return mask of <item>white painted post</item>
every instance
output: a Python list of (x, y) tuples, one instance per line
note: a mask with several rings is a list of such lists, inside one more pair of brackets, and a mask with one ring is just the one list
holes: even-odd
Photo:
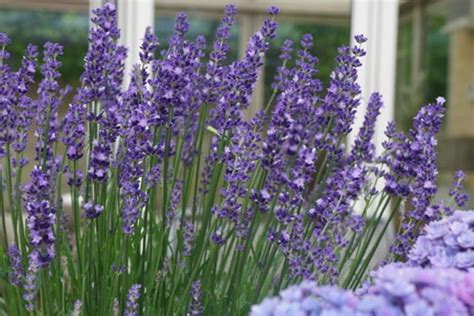
[[(375, 127), (374, 141), (377, 155), (382, 152), (382, 143), (386, 138), (384, 133), (387, 125), (394, 117), (394, 98), (398, 19), (399, 0), (352, 0), (351, 31), (352, 44), (355, 44), (354, 35), (364, 34), (369, 40), (364, 44), (368, 54), (362, 59), (363, 66), (359, 70), (359, 81), (362, 91), (362, 101), (357, 112), (353, 130), (349, 136), (348, 145), (351, 146), (363, 122), (368, 100), (372, 92), (379, 92), (382, 96), (384, 105)], [(392, 224), (387, 231), (370, 265), (381, 261), (385, 258), (394, 239), (394, 228)], [(356, 206), (356, 211), (363, 211), (359, 202)], [(388, 221), (388, 214), (384, 214), (383, 219)], [(369, 208), (369, 214), (375, 211)]]
[(364, 44), (368, 54), (362, 60), (363, 65), (360, 69), (359, 76), (359, 80), (362, 90), (362, 103), (357, 113), (353, 131), (349, 138), (349, 144), (352, 144), (354, 139), (358, 132), (359, 128), (362, 124), (368, 99), (372, 92), (378, 92), (382, 94), (384, 105), (376, 125), (374, 138), (377, 154), (382, 151), (382, 143), (385, 138), (384, 132), (388, 122), (394, 119), (394, 104), (395, 76), (397, 41), (398, 17), (399, 0), (352, 0), (351, 30), (352, 40), (354, 35), (359, 34), (364, 34), (369, 40)]
[(125, 72), (124, 85), (128, 85), (129, 81), (129, 75), (133, 65), (139, 63), (139, 51), (146, 27), (151, 26), (153, 29), (154, 23), (154, 0), (117, 0), (118, 18), (118, 23), (121, 30), (121, 36), (120, 43), (128, 48), (128, 56), (125, 63)]

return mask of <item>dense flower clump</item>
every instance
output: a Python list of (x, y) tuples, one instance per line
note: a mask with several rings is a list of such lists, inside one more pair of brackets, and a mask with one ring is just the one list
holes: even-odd
[(418, 267), (414, 268), (400, 268), (388, 266), (374, 273), (373, 277), (374, 283), (368, 290), (368, 294), (361, 299), (358, 309), (368, 315), (464, 315), (472, 315), (474, 311), (474, 293), (472, 285), (474, 281), (474, 275), (454, 269), (422, 269)]
[(358, 302), (356, 297), (348, 291), (344, 291), (334, 287), (318, 287), (316, 282), (304, 282), (300, 284), (292, 286), (282, 291), (278, 297), (271, 298), (267, 298), (259, 305), (252, 306), (251, 316), (272, 316), (295, 315), (325, 315), (324, 313), (331, 315), (353, 315)]
[(423, 234), (417, 240), (412, 249), (408, 254), (408, 264), (424, 267), (449, 268), (456, 268), (474, 273), (474, 212), (460, 211), (455, 211), (451, 216), (444, 218), (439, 221), (433, 222), (424, 228)]
[[(9, 67), (8, 36), (0, 32), (0, 186), (1, 228), (0, 272), (0, 314), (25, 315), (29, 311), (39, 315), (240, 315), (248, 313), (252, 305), (290, 285), (304, 282), (254, 310), (281, 314), (314, 312), (348, 315), (353, 311), (371, 313), (383, 305), (394, 311), (406, 308), (438, 308), (432, 298), (441, 293), (454, 294), (452, 308), (468, 308), (464, 299), (469, 293), (446, 285), (455, 279), (466, 284), (473, 281), (460, 272), (452, 277), (442, 275), (441, 283), (430, 282), (434, 272), (426, 272), (427, 283), (421, 283), (410, 270), (401, 274), (405, 293), (382, 292), (397, 282), (377, 273), (379, 281), (366, 291), (373, 297), (368, 302), (332, 286), (356, 289), (367, 279), (373, 259), (392, 219), (398, 214), (401, 223), (393, 249), (395, 258), (426, 266), (472, 269), (472, 217), (455, 212), (452, 218), (440, 219), (453, 213), (454, 204), (463, 205), (468, 197), (461, 192), (462, 173), (457, 172), (448, 203), (436, 202), (436, 139), (445, 110), (443, 97), (421, 108), (408, 134), (397, 131), (394, 123), (388, 124), (383, 154), (376, 152), (373, 140), (377, 117), (383, 110), (383, 96), (376, 92), (363, 101), (357, 76), (365, 55), (366, 37), (357, 34), (354, 45), (338, 47), (335, 67), (325, 87), (318, 71), (320, 61), (314, 54), (314, 36), (306, 33), (298, 42), (284, 41), (270, 99), (263, 104), (255, 104), (254, 94), (267, 54), (278, 31), (278, 8), (270, 6), (260, 28), (251, 36), (241, 59), (229, 60), (231, 30), (236, 21), (237, 6), (228, 4), (214, 40), (189, 36), (190, 23), (185, 13), (179, 13), (166, 49), (160, 49), (160, 41), (149, 27), (144, 32), (137, 63), (129, 73), (124, 73), (128, 49), (121, 45), (115, 4), (109, 2), (94, 10), (80, 84), (76, 89), (62, 88), (60, 70), (63, 51), (61, 44), (46, 42), (40, 55), (36, 46), (28, 45), (18, 71)], [(365, 119), (352, 144), (345, 144), (360, 105), (367, 101)], [(426, 305), (410, 306), (412, 298), (423, 299)], [(248, 114), (250, 106), (259, 109), (253, 117)], [(6, 233), (10, 216), (13, 236)], [(413, 252), (408, 252), (421, 233)], [(411, 205), (405, 213), (400, 206)]]
[(357, 296), (350, 292), (334, 287), (318, 287), (315, 282), (303, 283), (289, 288), (281, 292), (278, 297), (265, 299), (260, 305), (253, 306), (251, 316), (311, 315), (316, 316), (332, 315), (359, 316), (400, 316), (423, 315), (452, 315), (463, 316), (474, 315), (474, 293), (473, 286), (474, 278), (473, 274), (453, 269), (398, 268), (393, 266), (387, 266), (373, 274), (374, 282), (364, 296)]

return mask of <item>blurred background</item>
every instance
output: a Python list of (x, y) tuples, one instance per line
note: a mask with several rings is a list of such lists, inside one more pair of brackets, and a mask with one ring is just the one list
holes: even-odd
[[(232, 31), (231, 46), (231, 58), (235, 59), (242, 55), (249, 37), (258, 29), (269, 4), (281, 7), (281, 15), (277, 18), (280, 25), (277, 38), (273, 42), (265, 60), (265, 66), (254, 95), (253, 111), (257, 110), (269, 97), (271, 83), (279, 62), (279, 48), (286, 38), (297, 42), (305, 32), (313, 34), (315, 41), (313, 52), (319, 59), (320, 77), (325, 84), (334, 65), (338, 46), (349, 43), (353, 34), (364, 33), (369, 39), (368, 53), (361, 76), (364, 98), (373, 90), (378, 90), (385, 96), (384, 122), (394, 118), (400, 129), (409, 130), (413, 116), (422, 105), (434, 101), (437, 96), (445, 96), (447, 100), (447, 116), (439, 141), (440, 196), (446, 196), (455, 169), (462, 169), (467, 173), (466, 190), (474, 198), (474, 0), (240, 0), (233, 0), (239, 9), (238, 20)], [(101, 5), (101, 0), (0, 0), (0, 31), (8, 34), (12, 39), (12, 43), (8, 48), (12, 56), (8, 62), (15, 68), (20, 64), (23, 51), (29, 42), (42, 45), (45, 41), (56, 41), (64, 46), (62, 83), (75, 87), (82, 72), (82, 61), (88, 46), (87, 37), (91, 9)], [(131, 56), (128, 67), (137, 60), (138, 48), (145, 26), (152, 25), (161, 42), (161, 48), (166, 47), (168, 38), (172, 32), (175, 14), (180, 11), (186, 11), (190, 17), (191, 27), (188, 36), (192, 38), (201, 33), (211, 44), (227, 0), (116, 0), (124, 44), (130, 47)], [(381, 138), (384, 126), (376, 130)], [(474, 201), (470, 200), (468, 205), (474, 209)]]

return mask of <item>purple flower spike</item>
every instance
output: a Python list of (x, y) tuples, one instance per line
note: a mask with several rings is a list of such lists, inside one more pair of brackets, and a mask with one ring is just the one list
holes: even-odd
[(357, 107), (360, 103), (360, 96), (361, 90), (360, 86), (357, 82), (358, 77), (358, 73), (357, 69), (362, 65), (359, 58), (365, 54), (365, 51), (361, 49), (353, 50), (348, 46), (341, 46), (338, 50), (338, 55), (336, 58), (338, 65), (335, 70), (331, 73), (331, 79), (324, 102), (325, 104), (325, 112), (333, 117), (334, 121), (334, 132), (338, 135), (344, 135), (350, 132), (354, 119)]
[(5, 50), (5, 46), (9, 45), (11, 43), (11, 39), (5, 33), (1, 32), (0, 33), (0, 48), (1, 46), (0, 53), (0, 60), (4, 59), (8, 59), (10, 55), (9, 52)]
[(287, 39), (288, 40), (285, 40), (281, 48), (281, 53), (279, 57), (279, 58), (283, 60), (287, 60), (291, 59), (291, 54), (293, 49), (292, 47), (293, 43), (291, 40)]
[(377, 93), (371, 95), (367, 108), (363, 124), (360, 129), (349, 157), (349, 161), (353, 163), (371, 162), (373, 160), (375, 152), (375, 147), (372, 141), (373, 136), (375, 131), (375, 125), (377, 118), (380, 113), (380, 110), (383, 105), (381, 95)]
[(51, 200), (51, 175), (48, 174), (35, 167), (31, 173), (30, 178), (30, 182), (25, 185), (25, 195), (24, 197), (27, 214), (26, 224), (29, 231), (30, 242), (35, 251), (35, 261), (38, 261), (41, 267), (47, 266), (55, 256), (55, 239), (53, 226), (57, 217), (55, 216), (56, 210)]
[[(120, 31), (117, 26), (117, 12), (114, 4), (108, 2), (104, 6), (93, 11), (94, 16), (91, 20), (93, 25), (89, 34), (89, 48), (84, 60), (84, 71), (81, 77), (81, 85), (68, 110), (63, 125), (64, 136), (62, 140), (67, 147), (67, 155), (70, 160), (79, 160), (83, 155), (86, 131), (86, 117), (91, 121), (99, 123), (102, 127), (100, 131), (101, 146), (106, 147), (115, 140), (119, 123), (119, 110), (121, 103), (119, 98), (123, 76), (124, 62), (126, 55), (125, 47), (118, 45), (117, 41), (120, 36)], [(103, 104), (104, 113), (93, 113), (92, 102), (99, 102)], [(98, 171), (99, 175), (93, 175), (91, 179), (101, 178), (105, 169)], [(106, 152), (111, 149), (105, 147)]]
[(126, 307), (125, 308), (124, 316), (134, 316), (138, 315), (138, 301), (140, 297), (140, 293), (142, 286), (139, 284), (135, 284), (131, 286), (127, 295)]
[(213, 243), (217, 245), (221, 245), (225, 243), (226, 240), (223, 234), (222, 230), (218, 230), (212, 233), (210, 238)]
[(101, 205), (95, 205), (90, 201), (85, 204), (84, 203), (85, 216), (89, 219), (94, 219), (100, 216), (102, 213), (104, 209), (105, 208)]
[(144, 64), (148, 64), (152, 61), (154, 56), (154, 52), (156, 48), (159, 44), (157, 37), (153, 34), (151, 27), (147, 27), (145, 33), (145, 35), (142, 42), (140, 54), (139, 52), (140, 61)]
[[(214, 43), (213, 50), (210, 54), (210, 59), (208, 71), (210, 76), (214, 76), (219, 75), (220, 71), (219, 63), (224, 60), (230, 48), (228, 41), (230, 37), (231, 33), (230, 33), (232, 25), (235, 23), (235, 16), (237, 13), (237, 6), (230, 4), (225, 7), (225, 14), (221, 21), (221, 24), (218, 28), (216, 34), (216, 39)], [(214, 84), (212, 81), (210, 84)]]
[(8, 36), (8, 35), (2, 32), (0, 32), (0, 45), (3, 46), (9, 45), (11, 43), (11, 39)]
[(183, 255), (184, 257), (188, 257), (191, 256), (193, 243), (195, 231), (195, 228), (193, 224), (188, 221), (184, 222), (183, 232), (184, 236)]
[(29, 256), (28, 269), (25, 277), (23, 298), (24, 298), (26, 303), (25, 308), (29, 311), (33, 311), (35, 308), (35, 304), (37, 292), (37, 276), (41, 267), (42, 263), (36, 250), (32, 251)]
[(181, 12), (177, 14), (174, 28), (176, 33), (182, 35), (184, 35), (189, 29), (190, 24), (189, 23), (188, 18), (186, 13), (182, 12)]
[(234, 4), (227, 4), (225, 7), (224, 11), (225, 15), (230, 16), (235, 16), (237, 13), (237, 6)]
[(80, 316), (82, 307), (82, 301), (80, 300), (76, 300), (74, 304), (73, 309), (71, 316)]
[(304, 34), (301, 40), (301, 45), (304, 49), (308, 50), (309, 49), (313, 46), (313, 36), (310, 34)]
[(92, 150), (91, 151), (91, 160), (89, 164), (89, 168), (88, 173), (89, 178), (95, 180), (99, 182), (106, 182), (108, 178), (108, 169), (110, 165), (110, 147), (99, 143), (98, 141), (94, 141)]
[(445, 110), (443, 98), (438, 98), (436, 104), (429, 104), (421, 108), (413, 121), (413, 126), (408, 135), (396, 131), (395, 125), (391, 123), (387, 128), (386, 134), (389, 140), (383, 143), (385, 151), (378, 161), (387, 165), (390, 171), (382, 173), (386, 181), (385, 189), (387, 193), (406, 199), (411, 194), (411, 201), (412, 209), (406, 211), (403, 217), (400, 233), (398, 234), (396, 243), (391, 250), (401, 259), (405, 258), (411, 246), (415, 241), (419, 231), (415, 228), (441, 218), (443, 214), (452, 212), (443, 205), (431, 205), (437, 190), (436, 182), (438, 173), (437, 166), (436, 135), (440, 129)]
[(469, 198), (467, 194), (462, 192), (461, 192), (463, 185), (462, 185), (465, 175), (463, 171), (459, 170), (458, 169), (455, 173), (454, 178), (455, 181), (453, 182), (452, 186), (449, 191), (449, 196), (453, 198), (456, 203), (457, 207), (463, 207), (467, 202)]
[(11, 284), (19, 288), (22, 284), (22, 280), (24, 271), (23, 272), (22, 257), (20, 251), (16, 245), (11, 245), (8, 249), (8, 250), (7, 254), (10, 260), (11, 271), (10, 276)]
[(363, 36), (365, 35), (360, 34), (359, 35), (355, 35), (354, 37), (357, 43), (361, 44), (367, 41), (367, 37)]
[(279, 8), (275, 6), (272, 6), (267, 9), (267, 13), (273, 16), (274, 15), (278, 15), (280, 13), (280, 9)]
[(283, 61), (283, 65), (277, 68), (277, 73), (272, 84), (272, 88), (277, 91), (281, 91), (285, 89), (288, 79), (289, 81), (290, 71), (286, 66), (286, 63), (290, 60), (292, 56), (293, 47), (293, 41), (288, 39), (284, 41), (284, 42), (281, 48), (281, 52), (279, 58)]
[(201, 303), (202, 292), (201, 287), (201, 282), (198, 280), (192, 282), (191, 291), (191, 302), (189, 308), (189, 315), (194, 316), (199, 316), (203, 315), (203, 307)]

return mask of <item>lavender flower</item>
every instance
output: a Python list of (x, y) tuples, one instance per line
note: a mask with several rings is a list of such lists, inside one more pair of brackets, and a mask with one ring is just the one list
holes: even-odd
[(192, 282), (191, 291), (191, 302), (189, 308), (189, 315), (196, 316), (204, 315), (203, 314), (203, 307), (201, 303), (202, 296), (201, 283), (199, 280)]
[(408, 264), (416, 266), (440, 268), (454, 268), (470, 272), (474, 272), (474, 211), (455, 211), (452, 215), (441, 220), (432, 222), (424, 228), (422, 235), (416, 241), (413, 247), (408, 254)]
[[(439, 131), (444, 111), (443, 105), (445, 100), (439, 97), (436, 104), (429, 104), (421, 109), (414, 119), (413, 128), (410, 132), (411, 138), (392, 130), (388, 131), (388, 136), (393, 139), (383, 145), (388, 152), (380, 159), (390, 167), (392, 173), (386, 173), (385, 177), (387, 181), (386, 189), (388, 193), (405, 195), (412, 193), (411, 203), (413, 207), (405, 213), (401, 229), (397, 237), (397, 243), (391, 250), (400, 257), (405, 257), (409, 248), (416, 238), (416, 227), (440, 218), (440, 213), (432, 213), (436, 209), (429, 208), (433, 198), (437, 191), (436, 184), (436, 177), (437, 173), (436, 160), (437, 155), (435, 147), (437, 143), (435, 136)], [(399, 180), (395, 181), (396, 176)]]
[[(268, 180), (257, 199), (262, 201), (266, 200), (263, 195), (271, 195), (281, 186), (287, 185), (297, 195), (292, 199), (281, 196), (286, 205), (282, 204), (276, 207), (283, 210), (290, 208), (298, 208), (303, 199), (303, 194), (305, 187), (310, 181), (315, 171), (314, 163), (317, 158), (316, 148), (312, 147), (313, 138), (308, 131), (312, 128), (316, 129), (321, 128), (318, 124), (316, 110), (312, 103), (317, 101), (316, 94), (322, 90), (321, 82), (313, 77), (318, 73), (315, 67), (318, 60), (306, 50), (312, 45), (312, 37), (305, 35), (301, 41), (302, 49), (298, 51), (299, 58), (296, 62), (296, 66), (292, 69), (288, 69), (288, 73), (282, 75), (287, 76), (285, 88), (277, 100), (272, 116), (272, 120), (262, 147), (263, 154), (262, 165), (268, 173)], [(293, 166), (289, 171), (285, 168), (289, 165)], [(261, 205), (261, 209), (265, 211), (265, 205)]]
[(125, 109), (129, 106), (136, 106), (133, 113), (130, 114), (125, 121), (121, 132), (124, 140), (121, 144), (120, 148), (122, 159), (117, 162), (120, 169), (120, 193), (123, 200), (122, 215), (123, 221), (122, 230), (126, 233), (131, 235), (134, 231), (136, 222), (145, 203), (147, 195), (140, 187), (140, 178), (145, 175), (144, 161), (148, 155), (154, 153), (153, 144), (153, 134), (148, 124), (154, 122), (156, 114), (150, 110), (150, 106), (146, 101), (142, 102), (140, 95), (135, 91), (139, 91), (151, 98), (147, 93), (146, 89), (143, 84), (139, 79), (139, 71), (135, 67), (128, 92), (125, 94), (124, 103)]
[(140, 291), (142, 287), (140, 284), (135, 284), (130, 287), (130, 288), (127, 295), (127, 300), (124, 315), (127, 316), (134, 316), (138, 315), (138, 301), (140, 297)]
[[(70, 106), (63, 123), (64, 136), (62, 140), (67, 147), (67, 157), (73, 161), (82, 158), (86, 132), (85, 121), (86, 117), (90, 120), (103, 126), (100, 133), (103, 142), (101, 146), (101, 154), (107, 154), (111, 151), (109, 146), (114, 142), (118, 132), (120, 99), (118, 98), (123, 76), (124, 62), (126, 55), (126, 49), (116, 43), (121, 33), (117, 26), (117, 15), (115, 5), (109, 2), (92, 12), (95, 16), (92, 19), (93, 26), (89, 35), (89, 48), (84, 61), (84, 72), (81, 77), (81, 87)], [(102, 102), (104, 111), (97, 114), (92, 107), (89, 112), (87, 108), (95, 103)], [(100, 181), (105, 176), (88, 173), (94, 179)], [(107, 171), (107, 165), (100, 172)]]
[(166, 223), (168, 227), (171, 227), (175, 218), (179, 205), (179, 204), (181, 197), (182, 187), (183, 185), (181, 181), (177, 181), (171, 193), (170, 201), (168, 206), (168, 210), (166, 214), (167, 215), (167, 219)]
[[(12, 148), (18, 153), (24, 152), (26, 148), (28, 139), (28, 133), (33, 119), (36, 112), (35, 104), (31, 98), (26, 95), (34, 81), (34, 77), (36, 70), (37, 64), (38, 48), (31, 44), (27, 46), (22, 62), (22, 65), (18, 71), (11, 76), (12, 82), (15, 86), (16, 93), (14, 98), (11, 102), (16, 105), (10, 115), (10, 120), (12, 129), (10, 132), (14, 137)], [(23, 166), (26, 163), (22, 163)]]
[(225, 131), (232, 131), (235, 126), (240, 122), (242, 111), (246, 109), (249, 105), (253, 87), (257, 81), (259, 69), (263, 65), (263, 61), (262, 57), (269, 47), (267, 40), (274, 37), (278, 25), (271, 19), (265, 19), (262, 26), (259, 31), (254, 34), (249, 41), (246, 49), (245, 56), (242, 60), (232, 63), (229, 70), (226, 74), (226, 78), (223, 78), (222, 88), (225, 92), (219, 100), (216, 108), (212, 113), (211, 126), (216, 127), (221, 134)]
[(10, 261), (11, 271), (10, 276), (11, 284), (19, 288), (22, 284), (22, 280), (24, 271), (22, 263), (22, 256), (20, 251), (16, 245), (11, 245), (8, 249), (7, 255), (8, 255)]
[(147, 64), (151, 62), (153, 60), (154, 56), (154, 52), (156, 48), (159, 44), (157, 37), (152, 33), (152, 31), (151, 27), (147, 27), (145, 33), (145, 35), (142, 42), (141, 49), (140, 54), (139, 52), (140, 60), (143, 64)]
[(202, 85), (203, 96), (201, 101), (210, 104), (215, 103), (223, 92), (223, 81), (225, 74), (229, 68), (221, 64), (224, 62), (230, 49), (229, 40), (231, 33), (231, 29), (235, 21), (235, 16), (237, 13), (236, 5), (230, 4), (225, 6), (224, 15), (216, 32), (216, 37), (213, 45), (213, 49), (209, 55), (209, 60), (204, 77), (204, 81)]
[(341, 46), (338, 50), (339, 54), (336, 58), (338, 65), (335, 70), (331, 73), (331, 79), (324, 102), (325, 111), (333, 118), (334, 124), (334, 133), (337, 135), (343, 135), (349, 133), (355, 116), (356, 109), (360, 102), (359, 96), (361, 91), (357, 79), (357, 68), (361, 66), (359, 58), (364, 56), (365, 52), (362, 48), (358, 47)]
[(42, 264), (41, 260), (38, 256), (38, 252), (34, 250), (34, 251), (29, 254), (28, 269), (25, 277), (23, 297), (26, 303), (25, 308), (29, 311), (33, 311), (35, 307), (35, 303), (37, 292), (37, 276)]
[(0, 33), (0, 42), (2, 46), (0, 53), (0, 61), (2, 61), (0, 67), (0, 82), (1, 86), (0, 93), (0, 122), (1, 126), (5, 127), (0, 132), (0, 158), (5, 157), (6, 153), (5, 145), (12, 140), (9, 131), (11, 128), (12, 123), (9, 119), (12, 112), (10, 100), (12, 98), (11, 79), (11, 71), (8, 65), (4, 64), (3, 59), (8, 59), (8, 52), (5, 51), (5, 46), (11, 41), (4, 33)]
[(334, 265), (339, 259), (335, 251), (335, 247), (343, 248), (347, 246), (348, 240), (344, 237), (347, 231), (347, 227), (353, 227), (353, 231), (360, 231), (360, 221), (356, 220), (354, 224), (352, 204), (360, 193), (366, 181), (365, 171), (358, 167), (347, 166), (340, 170), (335, 170), (332, 175), (328, 177), (325, 190), (321, 198), (317, 199), (314, 206), (307, 215), (316, 222), (312, 233), (325, 241), (332, 239), (333, 243), (322, 243), (321, 246), (316, 248), (316, 265), (321, 272), (325, 272), (330, 271), (331, 279), (335, 282), (338, 272)]
[(456, 204), (458, 207), (462, 207), (467, 203), (468, 199), (468, 195), (465, 193), (460, 192), (462, 188), (462, 183), (464, 179), (465, 175), (463, 171), (459, 170), (458, 169), (455, 173), (454, 178), (455, 181), (453, 182), (452, 186), (449, 191), (449, 196), (455, 200)]
[(210, 237), (210, 240), (216, 245), (221, 245), (225, 243), (226, 239), (222, 230), (223, 229), (218, 229), (212, 233)]
[(91, 200), (85, 204), (84, 205), (85, 216), (89, 219), (94, 219), (100, 216), (102, 213), (104, 209), (105, 208), (101, 205), (94, 205)]
[(82, 171), (80, 170), (76, 170), (75, 174), (72, 174), (72, 172), (69, 172), (69, 168), (66, 169), (67, 183), (69, 186), (73, 186), (78, 188), (81, 187), (84, 176)]
[(237, 12), (237, 9), (235, 5), (229, 4), (231, 5), (226, 5), (224, 13), (226, 13), (222, 19), (221, 24), (217, 30), (216, 35), (216, 39), (213, 46), (213, 50), (210, 54), (210, 60), (208, 66), (208, 76), (217, 78), (217, 77), (222, 70), (220, 63), (225, 59), (230, 47), (228, 40), (231, 34), (230, 31), (232, 26), (235, 22), (235, 16)]
[(29, 232), (30, 242), (34, 249), (35, 259), (41, 267), (45, 267), (51, 262), (55, 255), (55, 239), (53, 227), (55, 220), (55, 215), (56, 211), (54, 205), (51, 201), (51, 175), (44, 172), (37, 167), (32, 170), (30, 177), (30, 182), (25, 185), (25, 208), (27, 212), (27, 218), (26, 222)]
[(53, 155), (53, 144), (57, 142), (59, 133), (58, 109), (64, 95), (67, 91), (60, 92), (58, 80), (60, 76), (59, 68), (62, 64), (56, 59), (63, 53), (63, 49), (61, 45), (54, 43), (47, 42), (44, 46), (43, 55), (43, 64), (41, 68), (41, 74), (44, 76), (39, 85), (38, 92), (39, 98), (36, 103), (37, 108), (36, 123), (36, 131), (37, 141), (35, 149), (36, 151), (36, 159), (43, 168), (47, 167), (51, 169), (57, 168)]
[(349, 162), (353, 163), (362, 162), (370, 162), (373, 160), (375, 152), (375, 147), (372, 142), (372, 138), (374, 134), (375, 130), (375, 126), (376, 120), (380, 112), (382, 105), (382, 99), (380, 94), (375, 93), (371, 95), (367, 108), (367, 111), (364, 118), (364, 121), (354, 142), (354, 145), (350, 153)]
[(111, 153), (110, 146), (102, 144), (95, 140), (91, 152), (91, 159), (89, 165), (88, 174), (89, 178), (95, 180), (99, 182), (106, 182), (108, 178), (108, 169), (110, 165), (109, 157)]
[[(94, 16), (91, 20), (94, 26), (91, 30), (89, 37), (89, 41), (91, 45), (85, 58), (85, 71), (80, 79), (86, 86), (92, 100), (94, 99), (99, 100), (108, 94), (112, 93), (119, 88), (120, 82), (114, 81), (119, 79), (121, 62), (115, 65), (117, 61), (121, 61), (124, 56), (120, 56), (123, 52), (123, 48), (117, 45), (116, 42), (120, 36), (120, 31), (117, 26), (117, 13), (114, 3), (107, 2), (104, 6), (93, 11)], [(105, 76), (106, 72), (110, 75)]]
[(80, 316), (82, 307), (82, 301), (80, 300), (76, 300), (74, 304), (73, 309), (71, 316)]
[(120, 314), (120, 304), (118, 298), (114, 298), (113, 303), (112, 309), (113, 315), (114, 316), (119, 316)]
[(367, 37), (366, 37), (362, 34), (357, 34), (359, 35), (355, 35), (354, 37), (357, 43), (361, 44), (367, 41), (368, 40)]
[(183, 257), (187, 257), (191, 256), (195, 231), (195, 227), (194, 226), (191, 222), (185, 220), (183, 229), (184, 238), (183, 236), (184, 241), (183, 248)]
[(8, 36), (8, 35), (2, 32), (0, 32), (0, 45), (2, 48), (0, 52), (0, 60), (3, 59), (8, 59), (10, 55), (8, 52), (9, 51), (5, 51), (5, 47), (11, 43), (11, 39)]
[[(38, 163), (31, 172), (30, 181), (24, 187), (24, 198), (27, 215), (26, 224), (29, 234), (29, 241), (33, 248), (30, 257), (30, 265), (41, 267), (46, 267), (52, 261), (56, 254), (54, 229), (56, 208), (54, 191), (55, 183), (55, 178), (61, 164), (61, 159), (53, 156), (53, 145), (56, 141), (59, 130), (58, 115), (58, 107), (65, 93), (58, 93), (59, 86), (57, 80), (60, 76), (58, 68), (61, 64), (57, 59), (58, 55), (63, 54), (61, 45), (47, 42), (44, 46), (44, 62), (41, 68), (41, 72), (43, 76), (38, 89), (39, 98), (36, 103), (39, 108), (36, 117), (36, 135), (38, 139), (36, 146), (36, 159)], [(29, 278), (33, 277), (29, 271)]]
[(233, 223), (237, 228), (237, 235), (241, 238), (246, 238), (252, 215), (247, 209), (243, 209), (239, 199), (243, 198), (248, 192), (246, 188), (259, 158), (257, 145), (259, 137), (255, 130), (253, 125), (242, 122), (236, 129), (235, 135), (229, 140), (229, 144), (224, 148), (224, 152), (222, 158), (226, 163), (226, 168), (224, 176), (227, 185), (221, 189), (221, 194), (223, 201), (220, 206), (213, 209), (214, 215), (221, 219), (226, 219)]
[(267, 9), (267, 13), (273, 16), (276, 15), (278, 15), (280, 13), (280, 9), (278, 7), (272, 6)]
[(291, 71), (286, 67), (287, 61), (291, 59), (291, 54), (293, 50), (293, 42), (287, 38), (284, 42), (281, 48), (281, 52), (279, 58), (284, 62), (281, 66), (277, 68), (277, 73), (272, 84), (272, 88), (275, 90), (283, 90), (287, 86), (290, 74)]

